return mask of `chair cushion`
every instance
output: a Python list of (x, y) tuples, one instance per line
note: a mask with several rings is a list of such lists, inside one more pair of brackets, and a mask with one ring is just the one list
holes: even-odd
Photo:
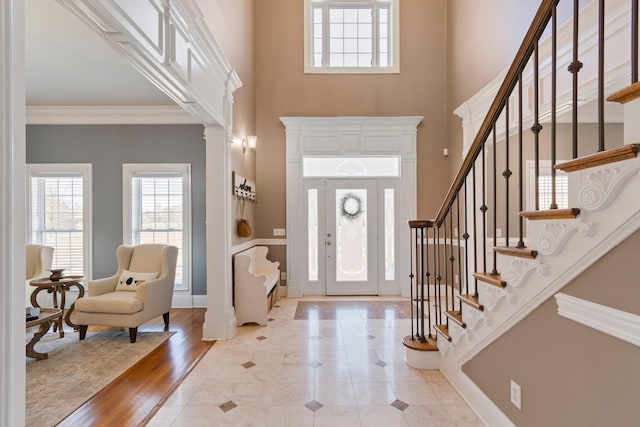
[(158, 273), (154, 273), (134, 272), (126, 270), (123, 270), (116, 286), (115, 291), (136, 291), (136, 285), (143, 282), (143, 281), (156, 279), (158, 277)]
[(141, 300), (136, 298), (134, 293), (127, 291), (117, 291), (96, 296), (85, 297), (77, 299), (75, 303), (75, 310), (83, 312), (103, 313), (124, 314), (131, 314), (142, 310), (143, 305)]

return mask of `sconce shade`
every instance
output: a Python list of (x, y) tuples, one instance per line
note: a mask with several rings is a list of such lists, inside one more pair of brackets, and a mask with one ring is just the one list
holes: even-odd
[(247, 135), (247, 140), (249, 149), (254, 150), (255, 150), (257, 142), (257, 136), (253, 135), (249, 135), (248, 137)]

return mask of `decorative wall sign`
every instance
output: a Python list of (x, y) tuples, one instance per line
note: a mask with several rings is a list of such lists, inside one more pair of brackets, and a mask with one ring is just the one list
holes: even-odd
[(233, 194), (239, 199), (248, 201), (252, 202), (256, 202), (256, 195), (255, 184), (253, 181), (246, 178), (234, 172), (233, 173)]

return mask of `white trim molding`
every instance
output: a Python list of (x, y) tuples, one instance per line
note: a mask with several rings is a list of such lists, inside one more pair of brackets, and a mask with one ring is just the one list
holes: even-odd
[(640, 347), (640, 316), (636, 314), (631, 313), (586, 300), (562, 293), (557, 293), (555, 297), (558, 308), (559, 315), (635, 345)]
[(225, 102), (227, 91), (233, 92), (243, 84), (227, 60), (207, 26), (196, 0), (169, 1), (161, 0), (150, 0), (142, 2), (123, 2), (112, 0), (99, 1), (85, 0), (57, 0), (68, 9), (118, 52), (148, 80), (169, 97), (179, 106), (199, 119), (200, 124), (213, 125), (225, 125)]
[(0, 426), (25, 426), (25, 378), (24, 345), (25, 331), (22, 319), (25, 294), (25, 219), (26, 213), (25, 178), (25, 69), (25, 13), (23, 0), (2, 0), (0, 4), (0, 264), (0, 279), (3, 284), (0, 288), (0, 372)]
[(27, 106), (27, 124), (34, 125), (94, 125), (117, 124), (201, 124), (201, 120), (178, 106), (49, 106)]
[(235, 254), (258, 245), (271, 246), (286, 246), (287, 242), (286, 238), (277, 238), (273, 239), (255, 239), (248, 241), (232, 246), (231, 250), (231, 254)]
[[(305, 182), (303, 178), (303, 158), (310, 156), (400, 156), (400, 187), (402, 191), (398, 193), (397, 224), (405, 224), (417, 215), (416, 151), (417, 127), (424, 117), (418, 116), (406, 116), (404, 117), (280, 117), (286, 129), (286, 208), (288, 296), (301, 297), (308, 289), (311, 293), (318, 285), (308, 281), (305, 272), (307, 250), (304, 246), (304, 239), (298, 236), (305, 236), (305, 213), (300, 207), (305, 199), (304, 192)], [(406, 277), (410, 274), (408, 262), (402, 262), (397, 269), (396, 277)], [(398, 260), (409, 260), (409, 248), (404, 245), (398, 245)], [(410, 284), (405, 281), (399, 285), (401, 295), (410, 296)]]

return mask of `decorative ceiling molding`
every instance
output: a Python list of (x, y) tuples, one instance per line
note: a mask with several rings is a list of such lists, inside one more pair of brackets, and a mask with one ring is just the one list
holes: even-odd
[(200, 124), (226, 126), (225, 103), (242, 83), (216, 42), (203, 19), (203, 15), (195, 0), (184, 0), (176, 3), (163, 0), (150, 0), (143, 2), (127, 2), (115, 0), (104, 0), (99, 2), (88, 0), (57, 0), (60, 4), (67, 8), (123, 56), (145, 77), (181, 107), (199, 119)]
[(106, 107), (84, 106), (31, 106), (26, 108), (26, 122), (30, 125), (94, 125), (117, 124), (200, 124), (201, 120), (178, 106), (158, 106), (126, 107), (118, 106)]

